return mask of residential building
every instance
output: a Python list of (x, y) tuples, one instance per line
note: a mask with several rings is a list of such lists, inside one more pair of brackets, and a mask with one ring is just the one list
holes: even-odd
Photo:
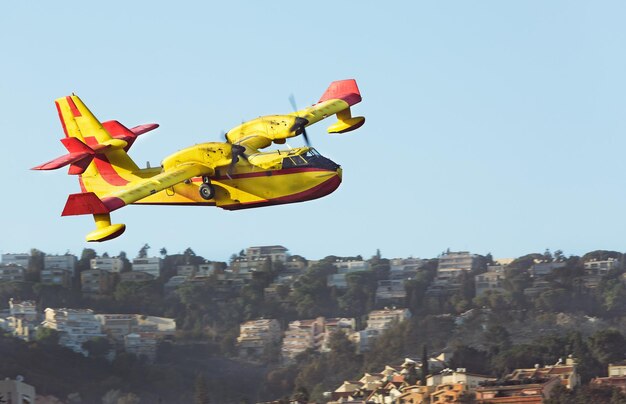
[(377, 310), (373, 311), (368, 314), (367, 327), (363, 330), (356, 333), (352, 336), (352, 340), (356, 343), (358, 352), (363, 352), (368, 351), (374, 340), (386, 330), (392, 327), (395, 323), (404, 321), (412, 316), (408, 309), (385, 309), (383, 310)]
[(254, 358), (263, 354), (268, 346), (279, 342), (281, 337), (281, 329), (279, 321), (275, 319), (259, 319), (246, 322), (240, 325), (240, 334), (237, 340), (238, 347), (240, 356), (245, 357)]
[(552, 273), (556, 269), (564, 267), (567, 264), (564, 262), (537, 262), (530, 267), (529, 270), (530, 275), (534, 277), (539, 277), (547, 275)]
[(0, 264), (0, 282), (19, 282), (24, 281), (25, 272), (25, 268), (23, 266), (14, 264), (4, 265), (6, 264)]
[(490, 290), (493, 291), (503, 292), (505, 290), (503, 286), (504, 277), (504, 267), (500, 265), (495, 265), (491, 266), (488, 266), (488, 271), (484, 273), (474, 276), (475, 284), (476, 296), (480, 296), (485, 292)]
[(447, 251), (439, 256), (439, 264), (437, 267), (437, 274), (456, 271), (460, 270), (463, 271), (470, 271), (476, 267), (476, 255), (470, 253), (466, 251), (453, 252)]
[(127, 353), (131, 353), (137, 356), (145, 356), (149, 362), (153, 362), (156, 357), (157, 347), (158, 341), (155, 333), (149, 332), (141, 332), (137, 333), (132, 333), (124, 336), (124, 348)]
[(445, 384), (439, 384), (435, 386), (435, 390), (431, 393), (430, 398), (430, 404), (457, 403), (462, 402), (461, 398), (468, 390), (468, 386), (463, 383), (447, 383)]
[(590, 383), (593, 385), (600, 385), (609, 386), (620, 389), (624, 393), (626, 394), (626, 362), (622, 362), (615, 364), (609, 364), (608, 369), (608, 377), (599, 377), (592, 379)]
[(364, 271), (370, 271), (370, 265), (367, 261), (359, 260), (338, 260), (332, 264), (337, 268), (338, 273), (343, 274)]
[(161, 276), (162, 264), (162, 259), (159, 257), (149, 257), (147, 258), (139, 258), (133, 259), (132, 264), (132, 271), (139, 272), (144, 272), (149, 274), (157, 278)]
[(549, 282), (539, 279), (535, 279), (532, 286), (523, 290), (524, 295), (528, 297), (533, 298), (538, 297), (542, 293), (546, 291), (551, 289), (551, 286)]
[(540, 404), (544, 402), (544, 399), (550, 398), (552, 390), (559, 385), (559, 378), (555, 377), (549, 378), (540, 378), (521, 380), (515, 383), (507, 382), (491, 385), (486, 385), (478, 387), (474, 390), (476, 402), (483, 404), (499, 403), (514, 404)]
[(60, 269), (69, 272), (71, 278), (74, 276), (77, 262), (77, 256), (70, 254), (66, 254), (64, 255), (48, 255), (44, 256), (44, 270)]
[(356, 322), (354, 318), (324, 318), (324, 334), (320, 350), (323, 352), (330, 352), (330, 338), (333, 333), (338, 331), (343, 332), (346, 336), (351, 337), (356, 327)]
[(367, 261), (357, 260), (338, 260), (332, 264), (337, 268), (337, 274), (328, 275), (327, 280), (327, 286), (331, 287), (335, 287), (339, 289), (343, 289), (347, 288), (347, 284), (346, 275), (350, 273), (365, 271), (370, 271), (370, 266)]
[(593, 260), (585, 262), (584, 265), (585, 270), (593, 274), (602, 275), (608, 274), (607, 273), (612, 270), (617, 270), (622, 268), (621, 262), (618, 260), (613, 258), (609, 258), (606, 260)]
[(82, 347), (83, 343), (93, 338), (106, 336), (102, 331), (101, 324), (90, 309), (76, 309), (58, 308), (60, 309), (47, 308), (45, 311), (45, 319), (40, 326), (53, 329), (60, 333), (60, 337), (59, 344), (87, 356), (88, 354)]
[(59, 285), (68, 288), (71, 286), (72, 273), (64, 269), (58, 268), (51, 268), (49, 269), (42, 269), (40, 276), (40, 282), (46, 284)]
[(297, 355), (309, 349), (317, 350), (321, 348), (324, 337), (324, 317), (310, 320), (297, 320), (289, 323), (288, 329), (285, 332), (281, 350), (284, 360), (289, 361), (293, 360)]
[(406, 296), (406, 290), (404, 284), (404, 280), (380, 280), (376, 291), (375, 300), (377, 304), (385, 304), (389, 305), (398, 304), (402, 304)]
[(265, 260), (266, 258), (270, 258), (272, 262), (278, 262), (285, 263), (287, 260), (287, 253), (288, 249), (282, 246), (274, 245), (276, 246), (264, 246), (248, 247), (245, 253), (246, 259), (253, 261), (254, 260)]
[(115, 280), (112, 273), (108, 271), (99, 269), (92, 269), (81, 272), (81, 289), (83, 294), (100, 295), (110, 292), (113, 288)]
[(27, 300), (21, 301), (10, 298), (9, 301), (9, 312), (11, 316), (19, 316), (32, 321), (36, 320), (39, 316), (36, 309), (36, 302), (32, 300)]
[(13, 253), (1, 254), (2, 259), (1, 263), (4, 265), (16, 265), (20, 266), (24, 268), (28, 268), (30, 263), (31, 258), (31, 254), (21, 253), (15, 254)]
[(430, 375), (427, 377), (426, 384), (428, 386), (450, 385), (461, 384), (473, 389), (477, 387), (480, 383), (489, 382), (495, 382), (497, 378), (489, 376), (465, 372), (467, 371), (463, 368), (459, 368), (454, 371), (450, 369), (446, 369), (438, 374)]
[(212, 263), (199, 264), (197, 270), (194, 276), (209, 276), (214, 274), (217, 273), (218, 269), (218, 263), (214, 262), (210, 262)]
[(425, 403), (429, 402), (430, 396), (433, 389), (426, 386), (411, 385), (413, 386), (406, 386), (401, 389), (401, 395), (396, 398), (396, 404), (410, 404)]
[(139, 272), (131, 271), (129, 272), (124, 272), (119, 274), (120, 282), (143, 282), (155, 280), (154, 276), (145, 272)]
[(560, 360), (557, 364), (543, 367), (536, 366), (535, 368), (523, 369), (516, 369), (504, 378), (505, 381), (517, 382), (522, 380), (531, 379), (539, 379), (543, 378), (548, 379), (553, 377), (557, 377), (563, 386), (571, 390), (577, 387), (580, 383), (580, 377), (577, 372), (575, 362), (571, 357), (566, 359), (566, 363), (562, 364)]
[(409, 280), (415, 278), (419, 270), (424, 264), (424, 260), (416, 258), (397, 258), (390, 260), (390, 265), (389, 280)]
[(0, 380), (0, 395), (3, 403), (12, 404), (35, 404), (36, 392), (34, 387), (24, 382), (24, 378), (18, 375), (14, 381), (7, 377), (3, 380)]
[(90, 260), (90, 268), (93, 269), (102, 270), (108, 272), (115, 272), (120, 273), (124, 268), (124, 262), (121, 258), (117, 257), (101, 257), (95, 258)]
[(126, 334), (148, 332), (152, 333), (156, 336), (161, 338), (174, 336), (176, 329), (176, 324), (174, 319), (170, 318), (152, 316), (148, 316), (137, 314), (98, 314), (94, 317), (101, 323), (102, 331), (120, 342)]
[(3, 322), (2, 327), (16, 337), (28, 341), (32, 340), (35, 334), (35, 330), (40, 316), (39, 315), (36, 310), (36, 306), (34, 301), (19, 301), (12, 298), (9, 301), (9, 315)]

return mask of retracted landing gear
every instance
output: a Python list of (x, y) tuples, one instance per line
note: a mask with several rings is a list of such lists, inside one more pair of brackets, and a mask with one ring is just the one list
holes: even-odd
[(202, 177), (203, 183), (199, 188), (199, 191), (200, 195), (203, 199), (208, 200), (213, 199), (215, 194), (215, 190), (210, 181), (210, 179), (207, 175)]

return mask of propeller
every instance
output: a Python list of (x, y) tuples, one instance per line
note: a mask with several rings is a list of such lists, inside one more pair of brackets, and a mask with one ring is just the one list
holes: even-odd
[[(305, 127), (310, 122), (306, 119), (298, 116), (297, 115), (295, 123), (290, 130), (296, 132), (296, 134), (302, 134), (306, 145), (310, 147), (311, 145), (307, 135)], [(298, 110), (294, 95), (292, 93), (289, 97), (289, 100), (294, 112), (297, 112)]]
[(248, 161), (247, 157), (245, 154), (245, 147), (238, 145), (232, 145), (231, 148), (231, 162), (229, 166), (228, 171), (229, 176), (233, 174), (236, 163), (238, 162), (240, 157), (245, 161)]

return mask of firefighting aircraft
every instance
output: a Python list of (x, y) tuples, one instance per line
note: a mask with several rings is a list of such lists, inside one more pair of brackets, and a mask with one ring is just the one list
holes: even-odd
[[(328, 195), (340, 185), (342, 172), (340, 166), (310, 147), (305, 128), (334, 114), (338, 120), (328, 128), (328, 133), (344, 133), (359, 128), (365, 121), (365, 117), (352, 117), (350, 108), (362, 99), (355, 80), (334, 81), (315, 105), (288, 114), (264, 116), (242, 123), (225, 134), (226, 142), (208, 142), (189, 147), (166, 157), (159, 168), (139, 168), (127, 153), (137, 136), (157, 128), (158, 124), (145, 124), (129, 129), (117, 121), (99, 122), (77, 95), (58, 98), (55, 102), (65, 135), (61, 142), (69, 153), (32, 169), (37, 170), (53, 170), (69, 165), (69, 174), (78, 176), (82, 193), (70, 194), (61, 216), (92, 214), (97, 228), (86, 236), (86, 241), (99, 242), (119, 237), (125, 230), (125, 224), (111, 224), (110, 213), (129, 204), (164, 205), (209, 205), (231, 210), (307, 201)], [(259, 152), (273, 143), (284, 144), (287, 138), (302, 135), (307, 146), (266, 152)]]

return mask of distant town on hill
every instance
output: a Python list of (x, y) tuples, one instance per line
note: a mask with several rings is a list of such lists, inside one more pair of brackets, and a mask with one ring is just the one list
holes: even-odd
[(231, 256), (229, 262), (212, 261), (195, 254), (191, 248), (175, 255), (162, 248), (155, 255), (146, 243), (133, 259), (123, 252), (114, 257), (85, 248), (80, 255), (51, 255), (34, 248), (30, 252), (1, 254), (0, 273), (0, 402), (41, 403), (356, 403), (626, 403), (626, 270), (622, 252), (598, 250), (579, 256), (567, 256), (560, 250), (504, 258), (447, 250), (433, 258), (402, 257), (386, 258), (377, 250), (371, 258), (331, 256), (311, 261), (280, 246), (250, 246)]

